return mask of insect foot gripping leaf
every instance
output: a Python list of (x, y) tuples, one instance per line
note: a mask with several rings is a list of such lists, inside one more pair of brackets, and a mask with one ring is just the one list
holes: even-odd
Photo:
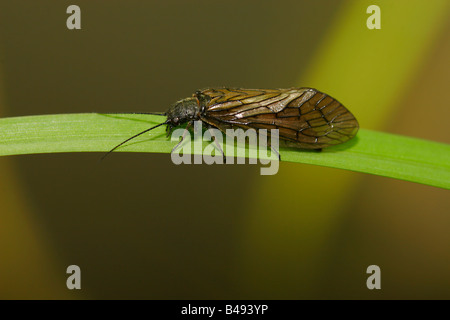
[[(239, 128), (235, 130), (231, 129), (226, 129), (226, 157), (222, 147), (223, 143), (223, 135), (220, 130), (211, 127), (203, 133), (201, 120), (194, 120), (194, 135), (193, 140), (189, 130), (178, 128), (173, 131), (171, 137), (171, 141), (178, 141), (178, 143), (171, 153), (172, 162), (177, 165), (184, 164), (200, 164), (204, 163), (209, 164), (234, 164), (236, 153), (237, 159), (237, 164), (246, 164), (246, 154), (248, 154), (248, 164), (257, 164), (258, 160), (264, 165), (270, 164), (270, 166), (261, 168), (261, 175), (273, 175), (278, 172), (280, 159), (279, 148), (278, 129), (270, 129), (270, 142), (268, 139), (269, 134), (267, 129), (250, 129), (244, 130)], [(203, 148), (205, 141), (211, 142)]]

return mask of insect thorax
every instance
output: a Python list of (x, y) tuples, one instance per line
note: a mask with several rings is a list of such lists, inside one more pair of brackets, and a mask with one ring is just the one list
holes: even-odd
[(171, 106), (168, 110), (166, 114), (169, 121), (173, 126), (177, 126), (186, 122), (199, 119), (201, 108), (198, 103), (198, 101), (194, 96), (189, 98), (183, 99), (177, 102)]

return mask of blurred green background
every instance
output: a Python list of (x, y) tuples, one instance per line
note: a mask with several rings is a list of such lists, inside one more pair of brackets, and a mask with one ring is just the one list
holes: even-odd
[[(172, 164), (169, 154), (116, 153), (100, 164), (98, 153), (32, 155), (0, 158), (0, 299), (76, 299), (83, 298), (106, 299), (132, 298), (153, 299), (391, 299), (450, 299), (450, 203), (448, 190), (364, 174), (314, 166), (282, 163), (277, 176), (260, 176), (258, 165), (213, 166)], [(448, 0), (412, 1), (169, 1), (0, 1), (0, 113), (2, 117), (59, 113), (99, 112), (164, 112), (171, 103), (205, 87), (226, 86), (250, 88), (317, 87), (343, 102), (357, 117), (362, 127), (450, 143), (448, 85), (450, 81), (450, 14)], [(73, 263), (82, 268), (82, 290), (72, 292), (66, 288), (66, 268)], [(81, 6), (82, 30), (66, 29), (66, 8), (73, 3)], [(371, 291), (366, 288), (366, 268), (373, 263), (381, 268), (381, 290)], [(381, 30), (366, 29), (367, 7), (375, 3), (381, 7)]]

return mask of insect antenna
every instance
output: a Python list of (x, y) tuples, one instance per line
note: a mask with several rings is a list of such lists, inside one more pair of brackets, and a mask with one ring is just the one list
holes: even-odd
[(141, 132), (129, 138), (117, 145), (103, 156), (100, 160), (101, 161), (107, 157), (108, 155), (121, 146), (131, 140), (139, 136), (156, 128), (162, 125), (170, 123), (169, 122), (169, 120), (152, 127)]
[(149, 113), (137, 112), (119, 112), (115, 113), (107, 113), (110, 114), (138, 114), (151, 115), (155, 115), (164, 116), (167, 114), (163, 113), (156, 113), (158, 112), (153, 113)]
[(167, 114), (165, 113), (156, 112), (153, 112), (149, 113), (131, 113), (134, 114), (142, 114), (153, 115), (157, 115), (164, 116)]

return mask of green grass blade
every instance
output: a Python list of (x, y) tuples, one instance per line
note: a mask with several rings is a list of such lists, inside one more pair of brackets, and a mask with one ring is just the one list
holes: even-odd
[[(407, 137), (361, 129), (356, 138), (345, 144), (325, 149), (321, 152), (314, 152), (280, 148), (280, 154), (283, 161), (318, 165), (350, 170), (405, 180), (443, 188), (450, 189), (450, 145)], [(105, 152), (129, 137), (165, 120), (164, 117), (151, 115), (113, 114), (106, 115), (94, 113), (90, 114), (72, 114), (31, 116), (0, 119), (0, 155), (10, 155), (71, 152)], [(141, 152), (170, 153), (176, 143), (165, 137), (165, 125), (133, 140), (117, 150), (117, 152)]]

